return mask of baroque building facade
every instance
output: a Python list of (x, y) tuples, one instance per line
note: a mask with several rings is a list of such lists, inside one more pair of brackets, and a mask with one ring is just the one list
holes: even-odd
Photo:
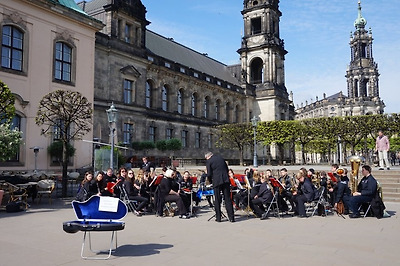
[[(46, 94), (59, 89), (78, 91), (91, 102), (94, 96), (94, 55), (95, 33), (104, 26), (101, 22), (90, 17), (81, 10), (73, 0), (14, 0), (0, 2), (0, 29), (1, 43), (0, 56), (1, 60), (0, 71), (0, 78), (9, 88), (15, 97), (15, 104), (16, 114), (11, 125), (23, 133), (23, 142), (18, 153), (8, 161), (0, 163), (0, 171), (28, 170), (55, 170), (60, 168), (60, 164), (56, 162), (48, 155), (47, 147), (58, 138), (56, 126), (51, 137), (41, 135), (41, 128), (34, 123), (40, 101)], [(70, 162), (72, 168), (86, 167), (91, 165), (92, 144), (76, 140), (74, 144), (77, 153)], [(93, 136), (91, 131), (83, 137), (90, 142)]]
[(296, 119), (302, 119), (318, 117), (339, 116), (367, 115), (374, 114), (383, 114), (385, 105), (380, 98), (379, 93), (379, 79), (378, 64), (374, 61), (372, 45), (373, 40), (371, 27), (368, 31), (365, 28), (367, 21), (362, 15), (362, 9), (360, 0), (358, 5), (358, 16), (354, 23), (355, 28), (355, 32), (350, 34), (350, 44), (351, 56), (350, 63), (347, 69), (345, 76), (347, 80), (347, 96), (344, 95), (342, 91), (328, 97), (324, 94), (323, 98), (309, 104), (306, 102), (305, 106), (301, 106), (296, 109)]
[[(217, 133), (215, 126), (223, 124), (249, 122), (254, 115), (264, 120), (289, 119), (293, 117), (293, 109), (284, 84), (284, 57), (286, 53), (279, 35), (279, 1), (245, 1), (243, 12), (245, 31), (242, 46), (238, 51), (242, 64), (235, 66), (228, 66), (193, 50), (147, 29), (146, 10), (140, 0), (135, 1), (117, 0), (95, 0), (79, 3), (83, 10), (89, 15), (103, 22), (106, 26), (96, 36), (94, 114), (94, 137), (109, 143), (109, 132), (106, 113), (112, 102), (119, 112), (119, 118), (116, 126), (119, 143), (128, 145), (133, 142), (154, 141), (175, 138), (181, 139), (183, 148), (175, 154), (180, 158), (201, 159), (208, 149), (221, 153), (228, 159), (237, 158), (236, 154), (216, 147)], [(145, 153), (150, 156), (169, 156), (168, 152), (151, 150), (143, 152), (129, 150), (127, 154), (134, 152), (138, 159)], [(249, 73), (245, 78), (242, 73)]]

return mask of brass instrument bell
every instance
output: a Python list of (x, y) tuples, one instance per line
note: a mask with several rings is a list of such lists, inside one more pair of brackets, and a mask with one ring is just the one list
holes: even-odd
[(361, 156), (360, 156), (352, 155), (354, 156), (350, 156), (346, 159), (350, 161), (352, 171), (351, 172), (351, 192), (353, 193), (357, 191), (358, 181), (358, 176), (359, 170), (361, 163), (365, 161), (365, 158)]

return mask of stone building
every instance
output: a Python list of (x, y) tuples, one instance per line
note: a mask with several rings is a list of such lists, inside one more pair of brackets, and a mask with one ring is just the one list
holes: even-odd
[[(293, 109), (284, 84), (284, 56), (286, 52), (279, 36), (279, 1), (244, 1), (243, 14), (245, 29), (242, 46), (239, 51), (242, 63), (237, 66), (228, 66), (211, 58), (147, 29), (146, 10), (140, 0), (94, 0), (80, 3), (83, 10), (89, 15), (103, 22), (106, 26), (96, 34), (94, 117), (94, 137), (109, 143), (109, 131), (106, 113), (112, 102), (119, 112), (119, 118), (116, 126), (118, 142), (126, 144), (148, 140), (153, 141), (175, 138), (182, 140), (183, 149), (175, 154), (179, 158), (202, 159), (204, 152), (210, 149), (221, 153), (228, 159), (237, 158), (236, 154), (217, 149), (214, 144), (217, 138), (214, 126), (222, 124), (249, 122), (253, 116), (259, 116), (262, 120), (293, 119)], [(172, 154), (151, 149), (146, 155), (164, 157)], [(139, 157), (144, 154), (139, 151), (127, 151)]]
[(308, 102), (296, 109), (296, 119), (302, 119), (318, 117), (339, 116), (367, 115), (372, 114), (383, 114), (385, 105), (379, 96), (379, 79), (378, 64), (374, 61), (372, 45), (373, 40), (371, 27), (368, 31), (365, 28), (367, 23), (366, 19), (362, 17), (361, 6), (361, 1), (358, 4), (358, 16), (354, 23), (355, 28), (355, 32), (351, 33), (350, 40), (351, 60), (346, 72), (347, 86), (347, 97), (341, 92), (328, 97), (324, 94), (323, 99), (317, 100), (308, 104)]
[[(16, 114), (13, 120), (13, 127), (23, 131), (23, 142), (18, 153), (8, 161), (0, 163), (0, 171), (29, 170), (51, 170), (60, 169), (60, 164), (48, 155), (47, 148), (53, 141), (57, 140), (57, 130), (55, 126), (52, 137), (41, 135), (41, 128), (34, 123), (40, 100), (47, 94), (58, 89), (80, 91), (91, 103), (94, 96), (94, 55), (95, 33), (104, 26), (101, 22), (90, 17), (81, 10), (73, 0), (58, 1), (54, 0), (9, 0), (0, 2), (0, 28), (1, 44), (0, 55), (1, 59), (0, 72), (0, 78), (10, 89), (16, 98), (15, 102)], [(74, 143), (76, 154), (70, 162), (72, 169), (91, 166), (92, 144), (80, 141)], [(84, 136), (84, 140), (91, 141), (93, 136), (91, 131)], [(38, 152), (35, 157), (34, 146)]]

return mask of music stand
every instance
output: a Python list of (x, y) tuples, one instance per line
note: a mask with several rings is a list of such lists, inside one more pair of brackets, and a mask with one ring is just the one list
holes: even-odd
[[(149, 204), (154, 206), (154, 199), (156, 187), (160, 184), (164, 176), (163, 175), (159, 175), (155, 178), (153, 178), (153, 179), (149, 185), (150, 198), (150, 202)], [(154, 187), (154, 191), (153, 189)]]
[[(215, 203), (215, 199), (214, 190), (211, 191), (213, 191), (211, 195), (213, 203), (213, 207), (214, 213), (208, 220), (209, 222), (212, 218), (216, 218)], [(222, 210), (221, 208), (221, 218), (226, 218), (227, 220), (227, 217)]]

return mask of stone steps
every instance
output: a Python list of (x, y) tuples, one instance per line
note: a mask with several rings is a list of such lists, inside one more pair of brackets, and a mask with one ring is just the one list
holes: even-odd
[(372, 174), (380, 184), (382, 188), (383, 197), (383, 201), (386, 202), (400, 202), (400, 171), (398, 170), (374, 170)]

